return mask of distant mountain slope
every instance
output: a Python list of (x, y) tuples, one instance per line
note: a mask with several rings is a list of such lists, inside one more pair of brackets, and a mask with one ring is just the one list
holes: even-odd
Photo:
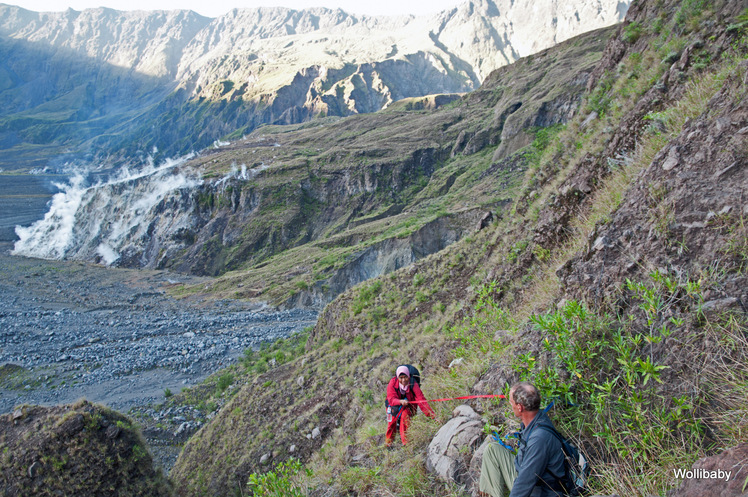
[(0, 168), (13, 169), (62, 164), (74, 160), (105, 160), (110, 162), (142, 153), (170, 156), (200, 149), (231, 132), (245, 133), (264, 123), (297, 123), (319, 115), (345, 115), (376, 111), (399, 99), (437, 93), (465, 92), (477, 88), (490, 71), (583, 32), (621, 21), (629, 2), (587, 0), (568, 5), (552, 0), (529, 4), (509, 1), (476, 0), (428, 17), (356, 17), (343, 11), (319, 8), (300, 11), (282, 8), (236, 9), (213, 20), (189, 11), (120, 12), (103, 8), (80, 12), (36, 13), (12, 6), (0, 6)]
[(402, 100), (379, 112), (345, 118), (330, 117), (296, 125), (264, 127), (231, 144), (205, 152), (188, 161), (167, 163), (163, 167), (90, 188), (81, 183), (52, 205), (46, 219), (19, 231), (14, 253), (34, 257), (76, 259), (129, 267), (165, 268), (199, 275), (225, 275), (215, 286), (229, 296), (259, 297), (276, 305), (322, 307), (341, 292), (362, 281), (401, 268), (473, 233), (489, 210), (502, 217), (532, 160), (523, 155), (509, 160), (508, 155), (533, 143), (540, 128), (563, 125), (578, 112), (587, 81), (598, 63), (612, 27), (585, 34), (492, 73), (481, 88), (462, 97), (443, 96)]

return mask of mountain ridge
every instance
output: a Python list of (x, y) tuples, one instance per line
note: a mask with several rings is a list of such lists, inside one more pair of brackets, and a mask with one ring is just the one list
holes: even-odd
[[(522, 10), (512, 2), (470, 2), (432, 16), (371, 17), (351, 15), (341, 10), (321, 9), (299, 10), (279, 8), (237, 9), (212, 20), (189, 11), (127, 12), (102, 9), (39, 14), (8, 5), (0, 6), (0, 48), (5, 62), (0, 66), (0, 144), (4, 152), (0, 169), (18, 168), (18, 163), (56, 167), (65, 162), (91, 163), (99, 160), (107, 165), (150, 154), (158, 160), (200, 149), (237, 130), (245, 134), (263, 123), (295, 124), (322, 115), (347, 115), (378, 110), (402, 98), (471, 91), (495, 68), (580, 32), (620, 21), (624, 4), (613, 0), (570, 12), (556, 0)], [(531, 19), (534, 24), (520, 23), (515, 19)], [(29, 60), (44, 61), (26, 66)]]

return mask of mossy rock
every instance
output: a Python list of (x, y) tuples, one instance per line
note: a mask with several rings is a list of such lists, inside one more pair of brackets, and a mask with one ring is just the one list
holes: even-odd
[(3, 470), (0, 474), (0, 485), (3, 490), (2, 495), (10, 497), (51, 496), (128, 496), (159, 497), (172, 495), (170, 486), (161, 472), (156, 470), (143, 438), (127, 417), (106, 408), (83, 400), (73, 405), (49, 407), (31, 406), (19, 406), (12, 413), (0, 416), (0, 459)]

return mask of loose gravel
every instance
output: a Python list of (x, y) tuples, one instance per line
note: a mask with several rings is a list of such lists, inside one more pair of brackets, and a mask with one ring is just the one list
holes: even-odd
[(260, 304), (242, 302), (171, 298), (166, 291), (169, 286), (184, 281), (199, 282), (200, 278), (188, 277), (165, 272), (111, 269), (75, 262), (46, 261), (10, 256), (5, 245), (0, 251), (0, 413), (4, 413), (23, 403), (48, 405), (72, 402), (83, 397), (122, 411), (163, 401), (166, 388), (177, 393), (182, 387), (197, 384), (210, 374), (230, 364), (248, 348), (292, 334), (314, 324), (317, 312), (304, 310), (277, 311)]

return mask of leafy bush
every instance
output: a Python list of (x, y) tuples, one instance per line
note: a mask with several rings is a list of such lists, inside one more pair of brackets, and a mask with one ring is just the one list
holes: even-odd
[(218, 380), (216, 387), (218, 391), (222, 393), (224, 391), (234, 382), (234, 375), (228, 372), (221, 375)]
[(635, 21), (628, 25), (624, 28), (623, 37), (626, 42), (632, 44), (636, 42), (640, 37), (643, 31), (642, 25), (639, 22)]
[(674, 21), (676, 30), (679, 34), (688, 31), (687, 26), (689, 21), (700, 16), (708, 4), (705, 0), (684, 0), (676, 14)]
[(613, 86), (613, 78), (608, 74), (605, 76), (595, 88), (590, 95), (588, 99), (588, 105), (591, 111), (596, 112), (601, 117), (605, 115), (609, 110), (613, 100), (613, 96), (611, 91)]
[(352, 307), (354, 315), (358, 315), (367, 307), (368, 307), (379, 294), (382, 288), (382, 283), (379, 279), (368, 285), (362, 286), (353, 302)]
[[(258, 497), (304, 497), (305, 493), (297, 481), (303, 467), (300, 461), (292, 458), (285, 462), (278, 464), (275, 469), (264, 474), (252, 473), (250, 476), (247, 484), (253, 496)], [(305, 474), (310, 475), (308, 469)]]
[[(671, 357), (674, 348), (681, 347), (694, 336), (689, 330), (700, 325), (701, 281), (674, 278), (654, 271), (649, 282), (626, 281), (625, 291), (629, 304), (627, 313), (619, 316), (598, 315), (576, 301), (569, 302), (557, 311), (531, 317), (531, 321), (547, 337), (543, 340), (544, 358), (525, 352), (514, 359), (514, 367), (522, 379), (536, 383), (544, 399), (556, 399), (564, 408), (554, 417), (565, 429), (597, 441), (594, 454), (600, 463), (625, 466), (632, 460), (640, 461), (632, 472), (650, 477), (656, 472), (659, 482), (666, 481), (668, 468), (686, 466), (720, 437), (709, 422), (712, 390), (728, 395), (731, 387), (722, 385), (721, 373), (704, 371), (699, 386), (677, 382), (664, 382), (663, 377), (675, 365), (662, 362)], [(734, 333), (736, 326), (729, 320), (719, 333), (729, 344), (738, 338)], [(733, 360), (744, 365), (746, 353), (733, 346)], [(744, 371), (731, 380), (734, 386), (744, 385), (748, 378)], [(627, 483), (644, 489), (648, 483), (640, 476), (640, 480)], [(709, 324), (699, 333), (715, 333), (714, 324)], [(672, 375), (681, 376), (681, 371), (672, 371)]]

